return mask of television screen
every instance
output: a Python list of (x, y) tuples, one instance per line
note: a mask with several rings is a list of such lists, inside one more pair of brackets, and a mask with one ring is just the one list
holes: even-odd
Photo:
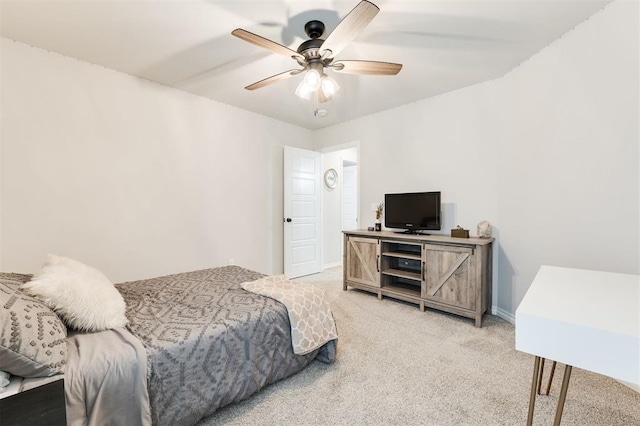
[(414, 232), (422, 230), (441, 230), (441, 192), (436, 192), (403, 193), (391, 194), (385, 194), (385, 227), (390, 228), (403, 229), (409, 232)]

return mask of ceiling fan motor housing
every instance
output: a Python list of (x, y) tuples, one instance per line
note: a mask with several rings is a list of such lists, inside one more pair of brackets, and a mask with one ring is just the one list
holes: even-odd
[(325, 26), (323, 22), (317, 20), (313, 20), (306, 23), (304, 28), (305, 32), (311, 39), (315, 39), (321, 37), (325, 30)]
[(318, 52), (322, 45), (325, 40), (317, 38), (318, 39), (313, 39), (305, 41), (298, 47), (297, 52), (308, 58), (319, 56)]
[(311, 39), (304, 42), (298, 47), (297, 52), (303, 55), (307, 59), (319, 57), (319, 50), (324, 42), (325, 40), (320, 38), (324, 32), (325, 26), (323, 22), (317, 20), (313, 20), (306, 23), (304, 28), (306, 33)]

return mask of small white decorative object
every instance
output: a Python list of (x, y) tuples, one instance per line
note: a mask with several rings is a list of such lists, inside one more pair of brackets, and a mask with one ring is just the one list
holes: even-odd
[(491, 224), (487, 221), (481, 221), (477, 226), (477, 233), (478, 237), (484, 238), (488, 238), (491, 237), (492, 229)]

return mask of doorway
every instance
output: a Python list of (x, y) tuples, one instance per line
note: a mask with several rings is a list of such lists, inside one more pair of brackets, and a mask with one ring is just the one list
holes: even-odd
[(343, 159), (342, 166), (342, 174), (343, 178), (342, 183), (341, 206), (342, 225), (340, 230), (351, 230), (358, 229), (358, 190), (357, 181), (358, 163), (354, 161)]

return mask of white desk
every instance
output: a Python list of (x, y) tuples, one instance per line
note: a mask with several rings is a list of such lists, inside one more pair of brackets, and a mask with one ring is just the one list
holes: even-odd
[[(537, 376), (540, 358), (550, 359), (567, 365), (554, 425), (559, 424), (571, 370), (571, 365), (640, 386), (640, 276), (636, 275), (602, 272), (547, 266), (542, 265), (516, 312), (516, 349), (536, 356), (534, 364), (534, 382)], [(535, 399), (533, 383), (528, 417), (532, 417)]]

